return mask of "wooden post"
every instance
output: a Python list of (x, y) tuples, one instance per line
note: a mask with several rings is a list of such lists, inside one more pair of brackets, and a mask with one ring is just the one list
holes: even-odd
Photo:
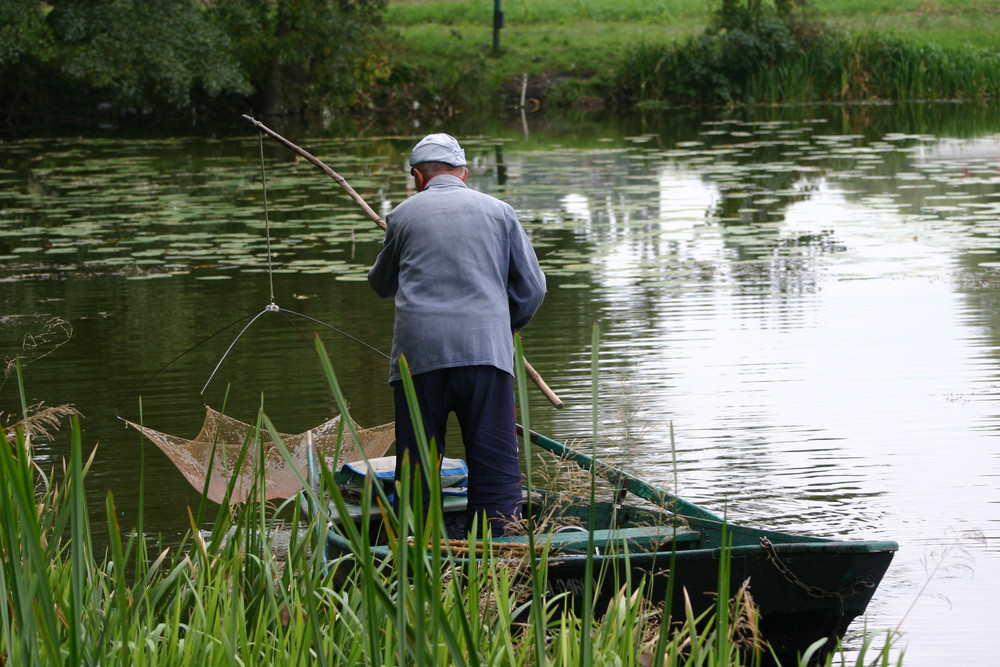
[(498, 55), (500, 47), (500, 31), (503, 27), (504, 19), (503, 13), (501, 7), (502, 0), (494, 0), (494, 12), (493, 35), (493, 53)]

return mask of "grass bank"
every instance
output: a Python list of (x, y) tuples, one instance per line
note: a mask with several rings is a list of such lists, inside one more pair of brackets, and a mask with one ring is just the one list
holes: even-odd
[[(711, 25), (720, 0), (500, 0), (505, 22), (494, 51), (493, 4), (484, 0), (390, 0), (387, 12), (387, 44), (395, 69), (378, 106), (394, 109), (407, 104), (424, 112), (445, 116), (490, 104), (511, 107), (518, 105), (525, 74), (529, 107), (582, 110), (629, 106), (668, 92), (662, 82), (705, 69), (701, 88), (718, 72), (705, 62), (705, 46), (691, 46)], [(935, 94), (930, 78), (947, 79), (965, 71), (962, 92), (981, 83), (968, 76), (970, 62), (992, 73), (996, 67), (989, 56), (1000, 42), (1000, 10), (992, 0), (813, 0), (807, 19), (836, 37), (803, 59), (783, 64), (776, 79), (757, 82), (755, 102), (802, 101), (810, 79), (822, 82), (823, 91), (844, 89), (844, 78), (863, 77), (850, 89), (852, 96), (888, 97), (898, 95), (925, 97), (954, 95), (951, 87)], [(858, 70), (858, 57), (874, 57), (873, 66), (896, 62), (895, 70), (878, 74), (893, 80), (876, 91)], [(737, 102), (732, 95), (699, 95), (664, 101), (680, 104)], [(747, 52), (736, 45), (731, 57), (744, 60)], [(682, 71), (663, 67), (671, 57)], [(679, 47), (680, 55), (667, 56)], [(654, 81), (653, 68), (662, 81)], [(790, 80), (789, 70), (799, 72)]]

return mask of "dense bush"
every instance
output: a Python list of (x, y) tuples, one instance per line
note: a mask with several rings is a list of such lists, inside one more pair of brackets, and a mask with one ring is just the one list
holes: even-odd
[(376, 34), (387, 0), (219, 0), (210, 3), (189, 0), (0, 0), (0, 111), (18, 123), (31, 114), (92, 114), (98, 104), (115, 112), (172, 113), (179, 109), (220, 107), (229, 104), (270, 113), (320, 114), (332, 107), (351, 106), (360, 100), (359, 92), (387, 73), (385, 57), (375, 47)]
[(850, 35), (826, 29), (804, 8), (780, 2), (768, 6), (759, 0), (727, 0), (715, 15), (712, 24), (703, 34), (667, 45), (641, 45), (629, 53), (622, 64), (619, 95), (626, 105), (656, 103), (676, 105), (723, 105), (739, 103), (838, 102), (868, 100), (941, 99), (981, 99), (1000, 95), (1000, 54), (973, 48), (943, 48), (930, 45), (915, 45), (892, 35), (873, 33)]
[(724, 2), (703, 34), (667, 45), (641, 45), (627, 55), (622, 67), (622, 92), (629, 101), (668, 100), (681, 104), (710, 104), (752, 100), (754, 92), (752, 82), (760, 73), (801, 55), (802, 47), (793, 27), (797, 24), (773, 5), (762, 5), (759, 1), (748, 0), (745, 4), (733, 1)]

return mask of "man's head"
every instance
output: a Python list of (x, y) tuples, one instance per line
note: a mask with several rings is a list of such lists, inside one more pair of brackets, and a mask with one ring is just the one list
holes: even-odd
[(421, 191), (432, 178), (440, 174), (451, 174), (459, 177), (464, 181), (468, 173), (466, 166), (465, 152), (454, 137), (444, 133), (429, 134), (416, 144), (411, 153), (409, 162), (411, 166), (411, 172), (416, 182), (417, 190)]
[(465, 152), (454, 137), (444, 133), (429, 134), (418, 142), (413, 149), (409, 161), (410, 166), (414, 167), (427, 162), (438, 162), (450, 165), (454, 167), (462, 167), (466, 166)]

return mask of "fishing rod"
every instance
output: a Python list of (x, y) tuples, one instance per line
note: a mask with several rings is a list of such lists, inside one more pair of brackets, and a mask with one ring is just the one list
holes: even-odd
[[(255, 127), (261, 132), (268, 135), (313, 164), (329, 176), (343, 188), (377, 226), (385, 232), (387, 224), (348, 183), (344, 178), (331, 168), (313, 155), (269, 128), (259, 121), (243, 113), (242, 118)], [(547, 384), (537, 371), (524, 358), (523, 362), (527, 375), (546, 397), (554, 407), (561, 409), (564, 405), (562, 401)]]
[(387, 224), (348, 183), (345, 179), (331, 168), (310, 153), (285, 138), (250, 116), (245, 114), (241, 117), (256, 127), (262, 132), (273, 138), (312, 163), (323, 171), (341, 186), (362, 209), (371, 220), (384, 231)]

